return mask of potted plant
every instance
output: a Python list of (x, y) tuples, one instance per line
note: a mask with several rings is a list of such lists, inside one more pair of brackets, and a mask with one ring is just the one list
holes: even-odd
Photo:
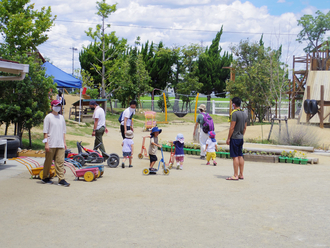
[(280, 163), (285, 163), (286, 161), (287, 156), (287, 152), (286, 151), (282, 151), (281, 156), (279, 158)]
[(293, 163), (293, 159), (295, 154), (295, 152), (290, 151), (287, 156), (286, 161), (286, 163)]

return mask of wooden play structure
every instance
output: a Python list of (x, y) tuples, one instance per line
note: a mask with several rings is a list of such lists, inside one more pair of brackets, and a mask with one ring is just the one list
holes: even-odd
[[(293, 67), (295, 69), (296, 63), (305, 63), (306, 69), (296, 71), (294, 70), (292, 84), (288, 93), (292, 104), (291, 105), (290, 118), (294, 118), (295, 110), (294, 108), (296, 99), (303, 99), (304, 111), (301, 111), (298, 119), (300, 123), (308, 123), (319, 124), (321, 128), (330, 123), (330, 53), (329, 49), (313, 52), (311, 55), (307, 54), (306, 57), (293, 57)], [(325, 45), (329, 47), (328, 41), (317, 48), (320, 49)], [(299, 80), (298, 75), (301, 75)]]
[[(83, 122), (92, 122), (93, 120), (92, 118), (93, 114), (93, 110), (90, 109), (89, 106), (90, 101), (92, 100), (96, 101), (97, 104), (104, 109), (104, 110), (106, 114), (107, 103), (107, 99), (81, 99), (72, 104), (74, 106), (70, 108), (69, 119), (72, 119), (76, 121), (79, 121), (79, 111), (80, 113), (80, 121)], [(80, 108), (81, 106), (81, 110)]]

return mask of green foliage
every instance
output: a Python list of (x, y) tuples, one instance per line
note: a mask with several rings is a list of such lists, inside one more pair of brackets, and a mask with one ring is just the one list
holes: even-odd
[[(298, 21), (298, 26), (301, 26), (302, 28), (298, 35), (297, 40), (300, 43), (307, 41), (308, 45), (304, 48), (305, 53), (309, 53), (313, 51), (318, 51), (318, 46), (323, 43), (326, 32), (330, 30), (330, 11), (326, 14), (318, 10), (315, 17), (311, 15), (305, 15), (301, 17)], [(329, 40), (329, 37), (327, 37), (327, 40)]]
[[(232, 55), (225, 51), (221, 57), (222, 48), (219, 45), (222, 33), (223, 33), (223, 26), (221, 29), (217, 34), (210, 47), (205, 49), (205, 51), (199, 56), (198, 63), (199, 72), (198, 74), (199, 78), (199, 82), (203, 85), (200, 92), (204, 94), (209, 95), (213, 92), (217, 94), (223, 93), (226, 88), (226, 80), (229, 79), (230, 74), (230, 70), (222, 68), (225, 67), (230, 67), (232, 60)], [(212, 99), (208, 95), (208, 100)]]
[(52, 26), (56, 16), (53, 19), (51, 12), (51, 8), (42, 7), (40, 11), (34, 9), (34, 4), (30, 4), (30, 0), (2, 0), (0, 3), (0, 30), (10, 54), (14, 55), (16, 53), (23, 54), (34, 49), (39, 45), (43, 43), (48, 39), (48, 35), (46, 34)]
[(273, 105), (275, 100), (281, 97), (287, 87), (288, 81), (288, 77), (286, 67), (280, 60), (281, 52), (281, 48), (278, 50), (273, 50), (264, 46), (262, 38), (259, 42), (250, 42), (247, 40), (242, 41), (236, 46), (232, 46), (231, 49), (236, 58), (233, 63), (232, 67), (236, 75), (235, 81), (228, 80), (226, 91), (230, 92), (231, 97), (238, 96), (242, 99), (242, 101), (249, 110), (253, 110), (260, 122), (262, 122), (266, 109)]
[(92, 100), (93, 99), (98, 99), (99, 97), (99, 93), (98, 89), (87, 89), (86, 94), (90, 96)]
[(37, 58), (33, 56), (27, 57), (18, 56), (13, 58), (15, 60), (25, 64), (29, 64), (29, 72), (23, 81), (19, 81), (1, 82), (0, 87), (0, 97), (2, 100), (0, 106), (0, 121), (7, 123), (19, 123), (19, 133), (22, 133), (23, 129), (27, 130), (42, 123), (45, 116), (50, 109), (50, 102), (48, 93), (51, 89), (56, 91), (56, 87), (51, 77), (45, 77), (45, 71), (38, 62)]

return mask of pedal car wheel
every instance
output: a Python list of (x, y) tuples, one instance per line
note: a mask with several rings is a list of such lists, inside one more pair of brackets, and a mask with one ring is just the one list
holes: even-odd
[(107, 161), (107, 165), (111, 168), (116, 168), (119, 164), (120, 160), (118, 155), (116, 154), (111, 154), (110, 153), (109, 158)]
[(85, 160), (83, 156), (79, 155), (77, 155), (72, 158), (72, 159), (77, 162), (79, 162), (82, 167), (85, 163)]
[(163, 171), (163, 172), (165, 175), (169, 175), (170, 171), (169, 169), (165, 168)]
[(85, 171), (84, 177), (85, 181), (90, 182), (94, 180), (94, 176), (93, 172), (89, 171), (87, 171), (86, 173)]
[(43, 171), (42, 169), (39, 173), (39, 177), (42, 181), (43, 177)]
[(144, 168), (142, 172), (143, 174), (144, 175), (149, 175), (150, 171), (149, 172), (149, 168), (145, 168), (145, 170)]
[(139, 159), (143, 159), (143, 154), (141, 153), (139, 153), (138, 156)]
[(91, 159), (91, 162), (97, 162), (97, 160), (99, 157), (98, 153), (94, 152), (89, 154), (89, 158)]

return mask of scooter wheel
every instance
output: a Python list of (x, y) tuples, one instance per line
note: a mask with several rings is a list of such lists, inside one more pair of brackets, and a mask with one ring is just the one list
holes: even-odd
[(113, 153), (114, 154), (110, 154), (109, 156), (109, 159), (107, 161), (107, 165), (111, 168), (116, 168), (119, 164), (120, 160), (118, 155)]
[(141, 153), (139, 153), (138, 156), (139, 159), (143, 159), (143, 154)]
[(94, 173), (90, 171), (86, 171), (88, 172), (85, 172), (84, 177), (85, 181), (90, 182), (94, 180)]
[(143, 175), (149, 175), (149, 172), (150, 174), (149, 168), (144, 168), (142, 172)]
[(164, 175), (169, 175), (170, 171), (169, 169), (165, 168), (163, 171)]
[(42, 181), (43, 177), (43, 171), (42, 169), (39, 173), (39, 177)]

